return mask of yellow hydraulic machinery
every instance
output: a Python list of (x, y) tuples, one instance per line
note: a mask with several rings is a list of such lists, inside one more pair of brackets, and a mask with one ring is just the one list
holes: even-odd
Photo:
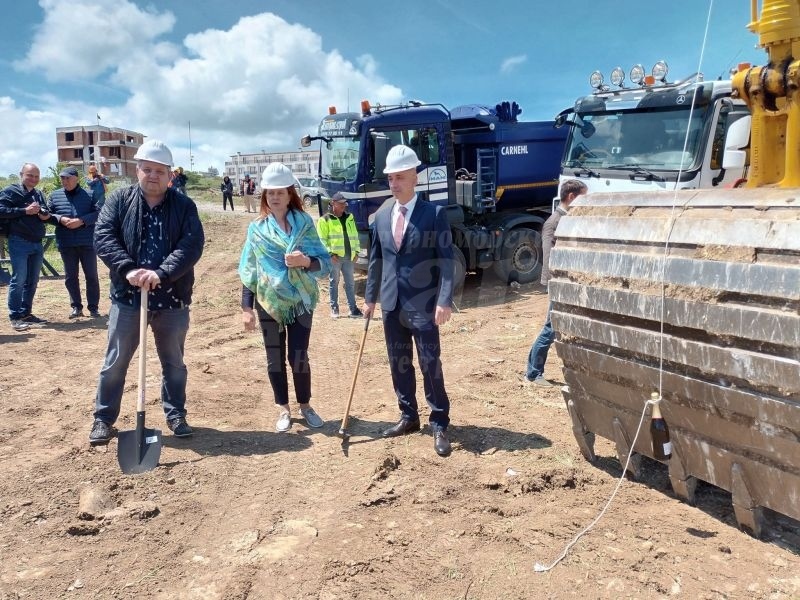
[(800, 187), (800, 0), (764, 0), (760, 18), (757, 18), (757, 0), (751, 0), (752, 21), (747, 27), (752, 31), (759, 34), (759, 44), (767, 51), (769, 60), (767, 66), (740, 65), (740, 71), (732, 78), (733, 94), (746, 102), (752, 114), (750, 168), (746, 187), (759, 187), (776, 183), (781, 187)]
[[(595, 460), (594, 441), (596, 434), (614, 441), (622, 465), (630, 457), (630, 475), (642, 476), (642, 456), (667, 461), (673, 492), (692, 503), (698, 481), (705, 481), (730, 492), (735, 516), (741, 527), (759, 535), (764, 525), (764, 507), (800, 521), (800, 101), (800, 0), (763, 0), (759, 19), (753, 0), (751, 27), (770, 56), (766, 67), (742, 67), (733, 80), (734, 91), (751, 109), (750, 167), (746, 189), (723, 188), (651, 192), (593, 193), (577, 199), (558, 225), (557, 242), (550, 259), (552, 322), (557, 334), (556, 349), (564, 365), (564, 396), (577, 443), (586, 460)], [(647, 433), (636, 435), (643, 409), (654, 391), (660, 395), (660, 411), (669, 426), (671, 458), (655, 457)]]

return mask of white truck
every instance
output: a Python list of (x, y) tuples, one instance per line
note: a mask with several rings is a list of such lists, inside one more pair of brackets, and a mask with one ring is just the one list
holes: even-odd
[[(623, 69), (617, 67), (611, 74), (611, 86), (604, 84), (602, 74), (595, 70), (590, 79), (594, 92), (577, 100), (574, 106), (556, 115), (556, 126), (570, 126), (570, 131), (561, 165), (560, 181), (577, 178), (586, 183), (590, 192), (643, 191), (708, 188), (733, 185), (746, 176), (744, 161), (730, 158), (745, 156), (740, 150), (749, 143), (750, 112), (742, 100), (731, 98), (731, 80), (704, 81), (701, 73), (673, 83), (667, 83), (667, 64), (660, 60), (646, 77), (642, 65), (636, 65), (630, 70), (631, 87), (625, 86)], [(729, 157), (722, 165), (727, 149)]]

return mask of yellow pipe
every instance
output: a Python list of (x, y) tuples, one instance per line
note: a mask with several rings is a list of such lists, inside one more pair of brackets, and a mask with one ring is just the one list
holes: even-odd
[(751, 0), (751, 21), (748, 25), (749, 30), (759, 35), (759, 45), (765, 49), (768, 55), (768, 66), (742, 70), (733, 77), (732, 84), (734, 95), (744, 99), (752, 113), (750, 164), (747, 186), (753, 188), (777, 183), (780, 187), (800, 187), (800, 60), (794, 60), (788, 65), (789, 60), (800, 56), (800, 0), (763, 0), (759, 18), (757, 0)]

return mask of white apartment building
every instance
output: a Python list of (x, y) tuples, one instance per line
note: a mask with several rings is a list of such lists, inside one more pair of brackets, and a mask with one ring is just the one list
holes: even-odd
[(224, 174), (229, 176), (236, 189), (247, 173), (255, 181), (257, 186), (260, 185), (261, 174), (267, 165), (274, 162), (281, 162), (290, 168), (296, 177), (308, 176), (312, 177), (316, 176), (318, 170), (319, 150), (302, 149), (302, 150), (279, 152), (237, 153), (230, 156), (230, 160), (225, 161)]

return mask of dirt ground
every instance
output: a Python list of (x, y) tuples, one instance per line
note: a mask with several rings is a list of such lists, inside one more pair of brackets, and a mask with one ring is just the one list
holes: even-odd
[[(547, 297), (540, 285), (507, 287), (488, 276), (471, 275), (452, 321), (442, 328), (443, 363), (451, 404), (453, 455), (445, 460), (434, 455), (429, 429), (394, 441), (381, 439), (378, 432), (398, 418), (379, 321), (370, 326), (353, 404), (348, 445), (337, 434), (353, 373), (364, 321), (328, 318), (326, 281), (313, 329), (311, 348), (315, 408), (328, 421), (322, 430), (311, 430), (296, 418), (289, 433), (277, 433), (260, 334), (242, 332), (236, 265), (249, 215), (201, 202), (208, 244), (199, 265), (187, 349), (189, 421), (197, 430), (195, 437), (179, 441), (168, 433), (158, 401), (159, 369), (151, 338), (148, 357), (148, 424), (166, 431), (159, 467), (147, 473), (128, 477), (119, 471), (116, 442), (95, 450), (87, 445), (97, 375), (105, 349), (105, 320), (68, 322), (69, 307), (62, 279), (42, 279), (34, 311), (52, 321), (48, 328), (15, 334), (4, 320), (0, 338), (0, 599), (103, 598), (279, 599), (284, 598), (512, 599), (543, 598), (800, 598), (800, 541), (796, 522), (771, 514), (763, 541), (737, 530), (728, 492), (700, 483), (695, 507), (678, 501), (672, 492), (664, 465), (644, 459), (644, 481), (625, 481), (604, 516), (550, 572), (536, 573), (534, 563), (551, 564), (575, 536), (600, 513), (622, 472), (611, 442), (597, 440), (598, 463), (589, 465), (579, 454), (559, 389), (523, 388), (517, 378), (546, 311)], [(119, 429), (135, 427), (136, 360), (129, 375)], [(79, 516), (79, 500), (92, 492), (106, 501), (91, 518)], [(561, 382), (560, 364), (553, 352), (545, 375)], [(104, 278), (101, 313), (109, 309)]]

